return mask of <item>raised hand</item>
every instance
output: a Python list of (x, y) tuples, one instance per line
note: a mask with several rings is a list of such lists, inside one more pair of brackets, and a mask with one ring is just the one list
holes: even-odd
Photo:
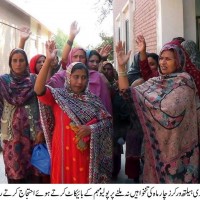
[(111, 49), (112, 51), (112, 46), (108, 44), (108, 45), (105, 46), (101, 48), (101, 51), (100, 49), (99, 53), (101, 56), (106, 58), (107, 56), (108, 58), (108, 54), (109, 56)]
[(22, 26), (22, 28), (21, 26), (19, 30), (20, 32), (20, 38), (24, 40), (27, 40), (32, 33), (30, 30), (30, 28), (26, 26)]
[(139, 52), (146, 52), (146, 44), (145, 39), (143, 35), (138, 35), (136, 39), (136, 42), (138, 49)]
[(128, 81), (126, 65), (129, 59), (131, 52), (130, 50), (126, 55), (125, 52), (125, 43), (123, 43), (120, 41), (119, 41), (116, 47), (116, 51), (118, 64), (118, 78), (119, 88), (120, 90), (127, 89), (129, 87), (129, 83)]
[(37, 77), (35, 84), (34, 89), (37, 95), (42, 95), (45, 90), (46, 81), (50, 78), (52, 67), (51, 63), (55, 58), (57, 55), (57, 51), (55, 42), (50, 40), (45, 43), (46, 53), (46, 58), (44, 63)]
[(57, 51), (55, 41), (47, 41), (45, 45), (46, 49), (46, 59), (51, 60), (49, 61), (53, 61), (57, 55)]
[(77, 21), (76, 21), (72, 22), (72, 23), (70, 27), (70, 31), (69, 35), (74, 38), (75, 38), (78, 33), (79, 33), (80, 29), (78, 26), (78, 25)]
[(126, 55), (125, 52), (125, 43), (123, 43), (120, 41), (119, 40), (118, 45), (117, 43), (115, 50), (116, 48), (117, 59), (119, 68), (121, 67), (125, 67), (125, 66), (127, 63), (130, 57), (131, 51), (129, 51)]

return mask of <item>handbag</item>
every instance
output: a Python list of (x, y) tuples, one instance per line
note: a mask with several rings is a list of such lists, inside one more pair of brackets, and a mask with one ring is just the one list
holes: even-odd
[(41, 172), (48, 175), (50, 174), (50, 170), (51, 162), (49, 152), (48, 152), (46, 144), (37, 144), (34, 148), (32, 154), (31, 160), (31, 164), (34, 166)]

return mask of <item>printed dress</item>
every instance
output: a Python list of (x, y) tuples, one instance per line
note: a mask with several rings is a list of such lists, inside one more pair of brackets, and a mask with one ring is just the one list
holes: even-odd
[(36, 95), (33, 90), (34, 78), (33, 74), (30, 76), (28, 75), (20, 79), (15, 79), (14, 74), (5, 74), (0, 77), (0, 105), (1, 127), (1, 138), (3, 150), (3, 155), (5, 166), (5, 171), (8, 179), (16, 180), (25, 179), (31, 181), (30, 177), (33, 175), (40, 175), (38, 170), (32, 166), (30, 162), (33, 148), (35, 144), (36, 135), (38, 132), (42, 132), (39, 113), (38, 103)]
[(196, 89), (193, 79), (186, 73), (179, 73), (165, 76), (161, 76), (150, 79), (143, 84), (131, 89), (134, 104), (133, 107), (139, 118), (144, 132), (144, 158), (143, 181), (145, 183), (198, 183), (199, 163), (199, 140), (198, 136), (199, 126), (199, 107), (200, 105), (198, 96), (196, 96)]

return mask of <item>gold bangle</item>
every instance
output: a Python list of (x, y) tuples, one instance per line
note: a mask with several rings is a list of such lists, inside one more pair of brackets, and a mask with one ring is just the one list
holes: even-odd
[(127, 76), (127, 72), (125, 71), (123, 72), (118, 72), (118, 76), (122, 76), (123, 77)]
[(118, 75), (118, 77), (126, 77), (128, 75), (126, 74), (122, 74)]
[(126, 71), (122, 71), (120, 72), (119, 70), (118, 74), (122, 74), (127, 73)]

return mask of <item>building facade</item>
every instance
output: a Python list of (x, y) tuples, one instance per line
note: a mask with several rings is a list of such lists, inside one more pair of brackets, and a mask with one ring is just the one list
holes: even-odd
[(41, 54), (45, 54), (45, 42), (51, 37), (53, 33), (36, 19), (18, 7), (7, 0), (0, 0), (1, 1), (0, 12), (0, 36), (1, 34), (0, 41), (0, 74), (3, 74), (9, 72), (9, 67), (8, 63), (9, 55), (12, 49), (17, 47), (19, 42), (19, 28), (23, 25), (30, 27), (32, 33), (30, 37), (25, 46), (25, 50), (29, 59), (36, 54), (40, 53)]
[[(113, 4), (114, 36), (114, 46), (120, 40), (125, 41), (126, 45), (126, 50), (132, 50), (132, 54), (135, 54), (137, 51), (135, 40), (137, 35), (143, 34), (146, 40), (147, 46), (147, 52), (153, 52), (158, 53), (163, 45), (175, 37), (183, 37), (187, 40), (188, 39), (195, 41), (200, 48), (200, 1), (198, 0), (134, 0), (113, 0)], [(129, 66), (132, 61), (133, 55), (129, 62)], [(115, 59), (115, 65), (116, 63), (116, 57)]]

